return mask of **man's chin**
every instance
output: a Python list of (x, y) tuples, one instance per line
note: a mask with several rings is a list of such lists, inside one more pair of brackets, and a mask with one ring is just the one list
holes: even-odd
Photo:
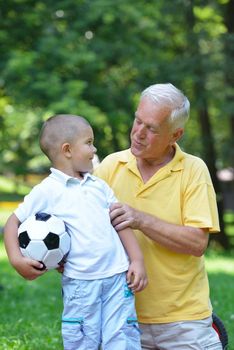
[(142, 153), (142, 151), (135, 148), (136, 147), (131, 146), (130, 148), (131, 152), (135, 157), (139, 157)]

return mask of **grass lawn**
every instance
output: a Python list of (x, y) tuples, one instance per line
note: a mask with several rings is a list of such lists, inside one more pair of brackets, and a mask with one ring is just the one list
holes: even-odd
[[(60, 321), (62, 309), (62, 301), (60, 283), (60, 274), (55, 271), (50, 271), (37, 280), (31, 281), (27, 281), (20, 277), (11, 267), (8, 262), (3, 245), (2, 239), (0, 239), (0, 262), (1, 268), (0, 283), (4, 288), (0, 293), (1, 302), (0, 307), (1, 320), (0, 323), (0, 350), (63, 350), (60, 326)], [(211, 298), (214, 310), (224, 322), (229, 334), (229, 350), (234, 350), (234, 305), (233, 301), (234, 289), (234, 258), (228, 254), (217, 254), (212, 251), (208, 251), (206, 258), (206, 264), (209, 276), (211, 291)]]
[(233, 298), (234, 292), (234, 254), (228, 253), (221, 254), (221, 253), (218, 254), (213, 251), (207, 251), (206, 258), (206, 266), (208, 273), (210, 285), (210, 291), (213, 308), (215, 312), (223, 321), (228, 332), (229, 340), (229, 350), (234, 350), (234, 302)]
[(1, 297), (0, 310), (1, 317), (0, 326), (0, 346), (1, 350), (58, 350), (63, 349), (60, 328), (60, 322), (62, 307), (62, 303), (60, 283), (60, 274), (56, 271), (50, 271), (37, 280), (31, 281), (27, 281), (20, 277), (10, 266), (7, 259), (1, 241), (0, 246), (0, 263), (1, 267), (0, 282), (4, 289), (0, 291), (0, 299)]

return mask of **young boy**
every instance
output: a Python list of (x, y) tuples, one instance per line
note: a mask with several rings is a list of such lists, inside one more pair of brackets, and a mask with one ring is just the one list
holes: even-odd
[[(4, 233), (5, 246), (10, 262), (20, 275), (27, 279), (32, 280), (46, 272), (37, 269), (42, 267), (40, 262), (22, 256), (19, 247), (17, 233), (18, 227), (28, 216), (40, 212), (44, 212), (58, 216), (65, 222), (67, 229), (71, 236), (71, 248), (64, 269), (62, 280), (64, 308), (62, 318), (62, 330), (64, 349), (69, 350), (93, 350), (98, 349), (101, 342), (103, 350), (134, 350), (141, 349), (133, 293), (143, 290), (147, 283), (147, 279), (142, 255), (134, 234), (129, 228), (117, 233), (111, 224), (109, 216), (109, 206), (116, 201), (112, 191), (104, 181), (90, 174), (92, 170), (92, 162), (96, 149), (93, 144), (94, 140), (92, 128), (84, 118), (72, 115), (59, 115), (49, 118), (43, 125), (40, 136), (40, 146), (42, 150), (52, 163), (51, 174), (38, 185), (25, 197), (24, 201), (9, 218), (5, 226)], [(126, 251), (130, 260), (130, 265), (127, 256)]]

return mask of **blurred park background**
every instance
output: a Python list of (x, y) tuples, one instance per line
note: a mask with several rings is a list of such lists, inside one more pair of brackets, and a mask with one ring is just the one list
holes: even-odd
[[(6, 219), (25, 194), (49, 172), (48, 160), (42, 155), (38, 145), (38, 132), (44, 120), (57, 113), (69, 113), (85, 116), (93, 126), (99, 159), (114, 151), (129, 147), (129, 134), (140, 93), (149, 84), (171, 82), (187, 94), (191, 104), (191, 116), (180, 144), (185, 151), (203, 158), (209, 168), (217, 195), (221, 229), (221, 234), (212, 236), (207, 256), (210, 277), (217, 309), (234, 334), (234, 303), (230, 297), (231, 287), (226, 288), (234, 274), (234, 63), (234, 0), (66, 0), (48, 1), (32, 0), (0, 0), (0, 146), (1, 150), (0, 165), (0, 228), (4, 225)], [(6, 275), (1, 278), (5, 282), (4, 289), (9, 288), (6, 276), (10, 272), (18, 281), (10, 287), (19, 289), (18, 278), (7, 264), (3, 246), (0, 258)], [(9, 342), (1, 349), (37, 349), (35, 344), (31, 347), (22, 343)], [(0, 328), (0, 338), (6, 329)], [(57, 342), (54, 348), (59, 349)], [(52, 344), (47, 349), (53, 349)], [(37, 346), (44, 349), (48, 347)]]

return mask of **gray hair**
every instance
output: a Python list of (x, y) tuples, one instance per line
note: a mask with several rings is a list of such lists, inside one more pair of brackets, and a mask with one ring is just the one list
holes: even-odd
[(164, 84), (155, 84), (150, 86), (144, 90), (141, 94), (141, 98), (145, 97), (149, 97), (153, 102), (157, 104), (161, 104), (170, 108), (171, 112), (168, 118), (168, 122), (174, 127), (172, 129), (183, 128), (185, 124), (189, 117), (190, 103), (187, 97), (178, 89), (170, 83)]

